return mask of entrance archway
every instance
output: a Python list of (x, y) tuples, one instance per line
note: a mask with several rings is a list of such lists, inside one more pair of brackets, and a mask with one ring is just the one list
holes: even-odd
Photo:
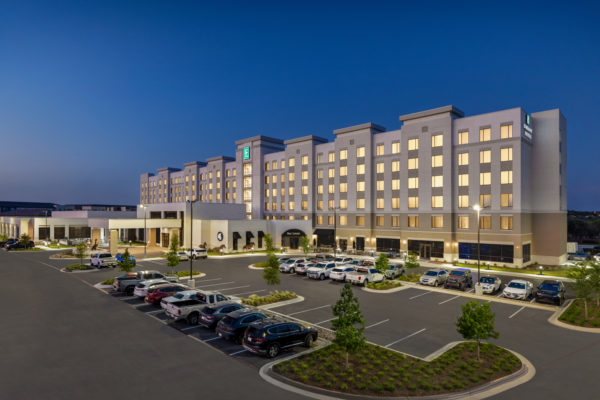
[(291, 249), (298, 249), (300, 245), (300, 238), (307, 235), (304, 232), (298, 229), (290, 229), (282, 234), (281, 238), (281, 242), (283, 247), (288, 247)]

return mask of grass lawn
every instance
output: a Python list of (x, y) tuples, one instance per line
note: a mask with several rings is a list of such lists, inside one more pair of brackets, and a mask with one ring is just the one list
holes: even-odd
[(70, 271), (81, 270), (88, 270), (93, 269), (93, 268), (87, 265), (79, 264), (75, 264), (66, 267), (66, 270)]
[[(520, 273), (534, 275), (539, 275), (539, 269), (528, 269), (514, 268), (498, 266), (489, 266), (489, 271), (499, 271), (515, 273)], [(544, 266), (543, 275), (548, 275), (562, 277), (567, 277), (567, 272), (569, 268), (552, 269), (550, 270), (545, 268)], [(477, 264), (470, 264), (458, 263), (456, 266), (466, 268), (477, 268)], [(481, 270), (484, 271), (488, 270), (488, 266), (481, 264)]]
[(111, 278), (106, 280), (101, 283), (103, 285), (112, 285), (114, 282), (114, 278)]
[(256, 306), (278, 302), (292, 299), (297, 298), (297, 294), (286, 291), (276, 291), (268, 293), (270, 294), (266, 296), (259, 296), (255, 294), (251, 295), (247, 298), (242, 298), (242, 303), (247, 305)]
[(23, 252), (30, 251), (42, 251), (44, 250), (36, 247), (32, 247), (34, 248), (20, 249), (12, 249), (9, 251), (19, 251)]
[(382, 282), (378, 283), (372, 282), (367, 284), (367, 288), (378, 290), (385, 290), (393, 288), (402, 286), (402, 283), (398, 281), (390, 280), (385, 280)]
[(397, 280), (401, 281), (414, 282), (419, 282), (419, 280), (421, 276), (421, 274), (411, 273), (405, 273), (397, 278)]
[(458, 345), (431, 362), (427, 362), (377, 346), (368, 344), (359, 352), (349, 356), (349, 369), (345, 368), (345, 352), (333, 343), (324, 348), (279, 364), (274, 367), (274, 371), (290, 379), (325, 389), (360, 395), (391, 396), (424, 396), (463, 391), (510, 374), (522, 368), (520, 360), (507, 350), (491, 344), (482, 344), (480, 361), (476, 361), (476, 342), (467, 342)]
[(254, 267), (257, 268), (266, 268), (268, 264), (267, 262), (261, 262), (253, 264)]
[(583, 327), (600, 328), (600, 307), (597, 306), (596, 301), (588, 301), (588, 318), (585, 318), (584, 313), (584, 304), (582, 299), (576, 299), (562, 314), (559, 319), (561, 321), (570, 324)]

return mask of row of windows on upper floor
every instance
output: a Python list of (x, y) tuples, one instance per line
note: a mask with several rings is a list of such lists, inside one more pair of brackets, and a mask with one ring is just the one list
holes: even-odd
[[(434, 215), (430, 217), (432, 223), (428, 226), (424, 226), (420, 223), (420, 219), (418, 215), (408, 215), (406, 223), (408, 228), (444, 228), (444, 218), (440, 215)], [(338, 220), (335, 221), (333, 216), (327, 216), (326, 220), (323, 215), (316, 215), (316, 225), (318, 225), (334, 225), (334, 220), (339, 226), (344, 226), (348, 225), (348, 215), (337, 215)], [(499, 226), (501, 230), (513, 230), (513, 216), (507, 215), (499, 217)], [(471, 216), (465, 215), (459, 215), (457, 218), (457, 229), (469, 229)], [(492, 216), (480, 216), (480, 229), (485, 230), (492, 229)], [(378, 214), (375, 218), (375, 226), (380, 227), (386, 226), (386, 217)], [(391, 216), (389, 221), (391, 227), (400, 227), (401, 216)], [(365, 216), (355, 216), (355, 226), (366, 226)], [(326, 224), (323, 223), (327, 220)]]

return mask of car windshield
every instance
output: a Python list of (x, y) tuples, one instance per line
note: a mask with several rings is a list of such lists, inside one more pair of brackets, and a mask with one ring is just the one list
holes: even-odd
[(344, 271), (340, 268), (333, 268), (332, 271), (335, 272), (341, 272)]
[(232, 324), (237, 320), (230, 316), (226, 316), (222, 319), (222, 323), (226, 325), (230, 325)]
[(559, 285), (555, 283), (553, 284), (549, 283), (545, 283), (540, 286), (540, 290), (553, 291), (558, 291), (559, 289)]
[(339, 257), (334, 260), (337, 262), (342, 262), (343, 260), (344, 259)]
[(319, 263), (314, 266), (314, 267), (323, 269), (326, 268), (326, 264), (322, 263)]
[(433, 271), (428, 271), (424, 274), (427, 276), (437, 276), (438, 274), (437, 272)]
[(525, 285), (524, 283), (516, 282), (510, 282), (508, 286), (508, 287), (512, 288), (521, 289), (525, 289)]
[(480, 281), (482, 283), (493, 284), (495, 280), (494, 278), (488, 277), (482, 277)]
[(464, 276), (465, 274), (465, 272), (463, 271), (453, 271), (451, 274), (455, 276)]

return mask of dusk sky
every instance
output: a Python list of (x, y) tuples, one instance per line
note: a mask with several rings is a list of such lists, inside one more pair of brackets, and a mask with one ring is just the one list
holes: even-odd
[(333, 139), (332, 130), (370, 121), (392, 130), (400, 128), (399, 115), (452, 104), (470, 115), (522, 106), (528, 113), (559, 107), (567, 119), (568, 155), (568, 209), (600, 210), (600, 9), (598, 3), (566, 2), (356, 2), (164, 1), (69, 2), (57, 1), (3, 3), (0, 14), (0, 200), (136, 204), (139, 200), (139, 174), (167, 166), (182, 167), (183, 163), (221, 155), (234, 156), (235, 140), (260, 134), (285, 139), (312, 134)]

